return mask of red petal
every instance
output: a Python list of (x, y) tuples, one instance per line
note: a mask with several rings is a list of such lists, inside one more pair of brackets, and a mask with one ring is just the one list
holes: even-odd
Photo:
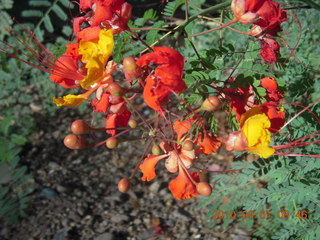
[(96, 112), (103, 112), (105, 115), (110, 105), (109, 100), (110, 93), (103, 93), (100, 99), (101, 100), (95, 99), (91, 102), (92, 107), (93, 105), (93, 110)]
[(141, 180), (146, 181), (150, 181), (156, 176), (155, 169), (156, 164), (162, 159), (167, 157), (167, 153), (163, 155), (158, 156), (154, 155), (148, 155), (148, 157), (144, 159), (143, 163), (139, 167), (143, 175), (141, 178)]
[(211, 153), (215, 153), (220, 146), (221, 146), (221, 142), (215, 138), (211, 137), (209, 134), (205, 134), (203, 138), (201, 132), (198, 137), (197, 143), (196, 143), (199, 147), (196, 151), (196, 153), (202, 153), (207, 155)]
[(173, 127), (174, 130), (177, 134), (177, 141), (179, 141), (182, 137), (183, 135), (187, 133), (192, 126), (192, 122), (194, 121), (184, 120), (186, 121), (175, 121)]
[(261, 58), (265, 60), (266, 62), (271, 63), (279, 61), (277, 59), (279, 55), (280, 57), (280, 46), (276, 40), (268, 38), (265, 38), (260, 40), (261, 45), (261, 49), (260, 54)]
[[(196, 187), (196, 185), (191, 181), (189, 177), (186, 173), (185, 170), (180, 167), (179, 169), (179, 173), (177, 177), (169, 183), (169, 188), (175, 198), (179, 200), (188, 199), (197, 196), (198, 194)], [(200, 182), (199, 174), (197, 173), (191, 172), (189, 173), (195, 182)]]
[(276, 79), (272, 77), (266, 77), (260, 80), (260, 86), (266, 89), (266, 94), (265, 98), (270, 101), (276, 101), (276, 102), (280, 101), (283, 97), (283, 96), (279, 91), (278, 85)]

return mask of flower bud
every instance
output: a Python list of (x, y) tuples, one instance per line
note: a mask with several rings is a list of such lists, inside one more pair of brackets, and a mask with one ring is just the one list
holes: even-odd
[(128, 121), (128, 126), (131, 128), (136, 128), (138, 124), (136, 120), (131, 119), (131, 120)]
[(106, 142), (106, 146), (111, 149), (113, 149), (117, 147), (119, 143), (119, 140), (118, 139), (114, 137), (111, 137), (107, 139)]
[(127, 24), (131, 17), (132, 10), (132, 6), (129, 3), (125, 2), (121, 5), (121, 14), (120, 12), (121, 19), (123, 24)]
[(89, 145), (86, 139), (82, 136), (72, 134), (68, 134), (64, 139), (64, 145), (70, 149), (74, 149), (72, 150), (78, 149), (82, 149), (88, 146)]
[(161, 154), (161, 150), (159, 146), (160, 145), (154, 144), (152, 148), (152, 154), (155, 155), (160, 155)]
[(89, 125), (83, 120), (78, 120), (74, 121), (71, 125), (71, 132), (77, 135), (85, 134), (89, 133), (91, 129)]
[(127, 178), (122, 178), (118, 183), (118, 189), (119, 191), (125, 193), (123, 192), (127, 192), (130, 188), (131, 183), (130, 182)]
[(231, 7), (232, 11), (234, 14), (236, 18), (240, 18), (245, 12), (246, 11), (245, 7), (246, 3), (246, 0), (233, 0), (231, 4)]
[(247, 10), (246, 7), (246, 0), (233, 0), (231, 6), (231, 8), (234, 14), (236, 19), (240, 22), (244, 24), (251, 24), (255, 22), (258, 17), (259, 16), (255, 13)]
[(141, 74), (141, 70), (140, 66), (137, 65), (136, 62), (133, 57), (128, 57), (123, 60), (123, 64), (125, 71), (125, 75), (127, 79), (136, 78), (138, 78)]
[(194, 144), (191, 140), (188, 140), (184, 141), (182, 145), (182, 149), (187, 150), (185, 151), (190, 151), (194, 149)]
[(198, 193), (204, 196), (208, 196), (211, 195), (212, 191), (212, 189), (211, 185), (205, 182), (199, 182), (196, 187), (197, 187), (197, 189)]
[(123, 95), (124, 91), (123, 91), (122, 87), (119, 86), (119, 85), (115, 83), (111, 83), (108, 87), (107, 89), (113, 97), (114, 96), (119, 96)]
[(209, 97), (202, 103), (201, 110), (210, 111), (215, 111), (219, 108), (221, 104), (219, 99), (215, 96), (211, 96)]

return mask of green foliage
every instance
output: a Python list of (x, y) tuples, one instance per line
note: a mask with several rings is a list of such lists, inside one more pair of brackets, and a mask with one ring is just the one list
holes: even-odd
[(185, 1), (183, 0), (173, 0), (175, 1), (171, 1), (167, 3), (164, 9), (164, 16), (173, 17), (176, 11)]
[[(50, 33), (53, 33), (55, 29), (53, 25), (53, 14), (54, 12), (54, 17), (59, 19), (64, 22), (68, 20), (68, 16), (66, 13), (65, 8), (73, 8), (73, 5), (67, 0), (54, 0), (53, 2), (46, 0), (32, 0), (28, 2), (30, 9), (21, 11), (21, 15), (26, 18), (32, 18), (32, 20), (37, 19), (37, 23), (33, 30), (40, 42), (43, 41), (44, 33), (43, 28)], [(43, 10), (46, 9), (46, 11)]]
[(25, 166), (21, 167), (17, 166), (20, 159), (18, 154), (22, 151), (22, 147), (28, 140), (23, 136), (15, 133), (14, 128), (12, 125), (13, 120), (13, 116), (9, 116), (0, 121), (0, 143), (1, 141), (0, 150), (0, 217), (3, 217), (8, 223), (17, 223), (20, 217), (25, 217), (26, 213), (25, 211), (30, 200), (29, 194), (34, 190), (34, 186), (28, 182), (32, 177), (26, 173), (27, 169)]
[(9, 223), (13, 224), (18, 223), (19, 219), (23, 217), (27, 216), (26, 210), (31, 199), (30, 194), (34, 189), (34, 186), (31, 182), (31, 176), (27, 174), (27, 167), (20, 167), (17, 165), (19, 161), (18, 151), (11, 162), (6, 162), (0, 161), (0, 217), (5, 219)]
[(7, 12), (6, 10), (8, 10), (12, 8), (13, 4), (13, 0), (1, 0), (0, 3), (0, 41), (4, 39), (4, 37), (8, 34), (6, 30), (6, 28), (10, 28), (12, 24), (12, 20), (10, 16)]

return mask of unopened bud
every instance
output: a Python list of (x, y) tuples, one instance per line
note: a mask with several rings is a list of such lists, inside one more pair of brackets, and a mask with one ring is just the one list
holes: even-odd
[(185, 151), (190, 151), (194, 149), (194, 144), (191, 140), (188, 140), (184, 141), (182, 145), (182, 149), (187, 150)]
[(201, 110), (210, 111), (214, 111), (218, 110), (221, 104), (219, 99), (215, 96), (211, 96), (209, 97), (202, 103)]
[(197, 192), (202, 195), (204, 196), (208, 196), (211, 195), (212, 191), (212, 189), (211, 185), (205, 182), (199, 182), (196, 187), (197, 187)]
[(138, 124), (136, 120), (131, 119), (131, 120), (128, 121), (128, 126), (131, 128), (136, 128)]
[(78, 149), (82, 149), (88, 146), (89, 145), (86, 139), (82, 136), (72, 134), (68, 134), (64, 139), (64, 145), (70, 149), (74, 149), (72, 150)]
[(115, 83), (111, 83), (108, 87), (107, 89), (110, 93), (111, 95), (116, 96), (122, 96), (124, 92), (122, 88), (122, 87)]
[(74, 121), (71, 125), (71, 132), (72, 132), (77, 135), (85, 134), (89, 133), (91, 129), (89, 125), (83, 120), (78, 120)]
[(141, 75), (141, 71), (140, 66), (137, 65), (135, 59), (132, 57), (128, 57), (123, 60), (123, 64), (125, 71), (125, 75), (127, 79), (136, 78), (137, 78)]
[(130, 188), (131, 183), (130, 182), (127, 178), (122, 178), (118, 183), (118, 189), (119, 191), (125, 193), (123, 192), (127, 192)]
[(160, 145), (154, 144), (152, 148), (152, 154), (155, 155), (160, 155), (161, 154), (161, 150), (159, 146)]
[(119, 143), (119, 140), (118, 139), (114, 137), (111, 137), (107, 139), (106, 142), (106, 146), (111, 149), (113, 149), (117, 147)]

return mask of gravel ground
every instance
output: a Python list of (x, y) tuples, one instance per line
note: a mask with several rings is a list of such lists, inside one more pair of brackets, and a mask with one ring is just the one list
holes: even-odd
[[(205, 216), (208, 210), (196, 208), (200, 198), (196, 198), (180, 201), (174, 199), (168, 189), (167, 184), (174, 176), (168, 173), (161, 164), (157, 168), (157, 178), (147, 183), (139, 180), (141, 174), (137, 173), (129, 193), (120, 193), (117, 189), (117, 182), (124, 177), (129, 177), (143, 152), (144, 142), (138, 142), (123, 143), (117, 150), (109, 150), (103, 146), (98, 148), (81, 150), (69, 150), (63, 145), (62, 141), (68, 130), (69, 123), (78, 118), (77, 112), (72, 112), (70, 117), (70, 109), (58, 111), (58, 119), (39, 116), (38, 123), (39, 131), (30, 136), (30, 143), (24, 150), (21, 163), (27, 165), (34, 178), (36, 189), (32, 195), (33, 199), (30, 205), (28, 217), (22, 220), (20, 224), (12, 226), (1, 222), (0, 239), (20, 240), (36, 239), (61, 240), (82, 239), (107, 240), (180, 239), (203, 240), (226, 239), (245, 240), (250, 239), (247, 232), (240, 229), (236, 225), (224, 230), (220, 225), (213, 229), (208, 227), (208, 222)], [(226, 165), (225, 156), (217, 154), (215, 158), (218, 164)], [(228, 161), (232, 161), (231, 157)]]

